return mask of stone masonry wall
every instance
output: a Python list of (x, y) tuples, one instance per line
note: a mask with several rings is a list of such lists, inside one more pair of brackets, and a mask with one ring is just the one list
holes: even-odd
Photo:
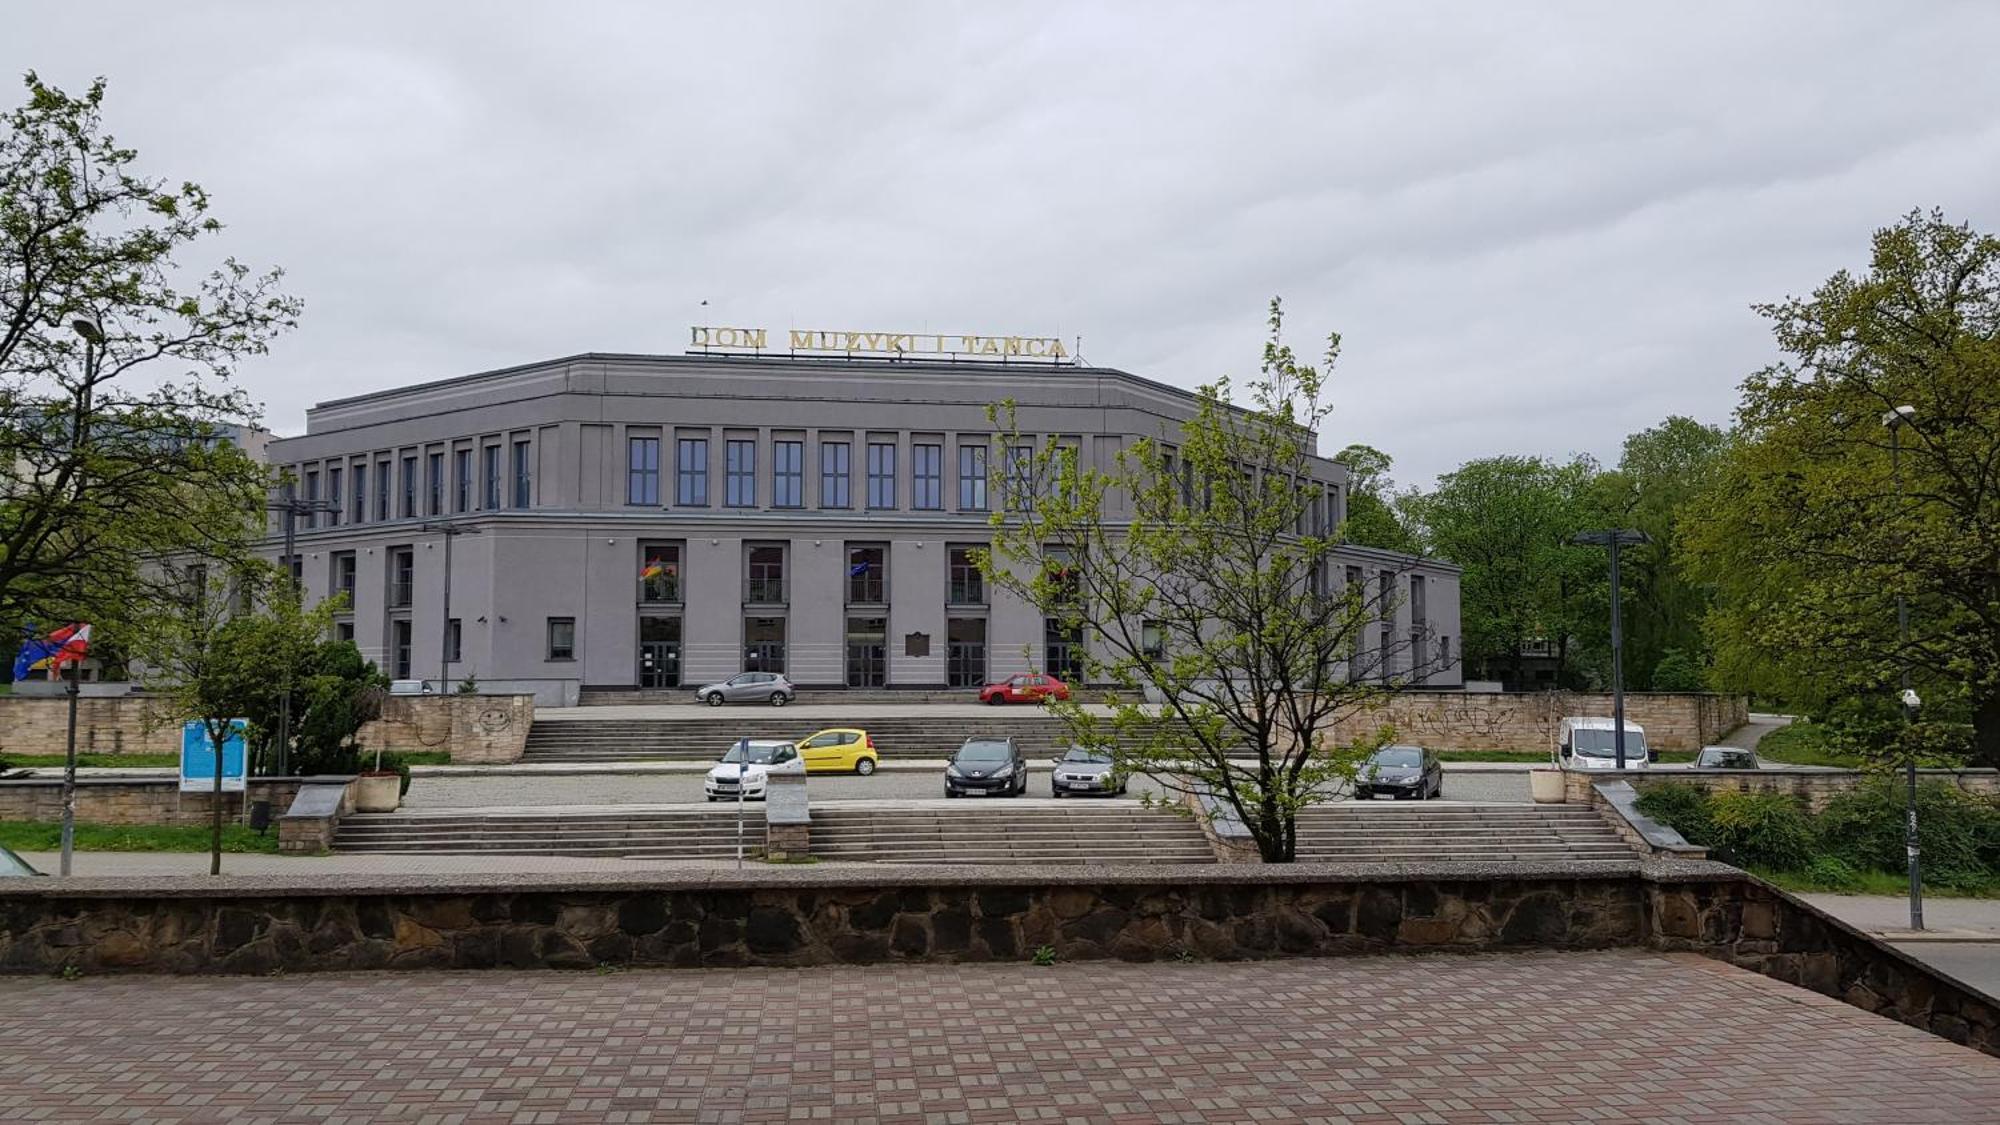
[[(182, 726), (178, 720), (159, 721), (153, 714), (157, 702), (136, 694), (111, 697), (81, 697), (78, 701), (78, 753), (100, 754), (179, 753)], [(27, 755), (61, 754), (65, 753), (69, 701), (63, 696), (0, 696), (0, 762), (10, 754)]]
[[(1425, 692), (1413, 691), (1386, 695), (1383, 707), (1350, 717), (1336, 733), (1343, 739), (1366, 735), (1386, 724), (1394, 725), (1397, 739), (1442, 750), (1512, 749), (1546, 751), (1554, 747), (1561, 718), (1573, 716), (1610, 718), (1613, 708), (1610, 694)], [(1626, 720), (1642, 726), (1653, 749), (1693, 750), (1714, 741), (1747, 721), (1747, 697), (1692, 693), (1635, 693), (1626, 695)]]
[(523, 753), (534, 713), (533, 695), (456, 695), (390, 696), (384, 701), (381, 718), (364, 725), (357, 739), (364, 751), (449, 751), (453, 764), (491, 764), (517, 761)]
[[(179, 792), (177, 777), (124, 779), (80, 779), (77, 788), (77, 820), (87, 823), (117, 825), (205, 825), (211, 823), (214, 797), (211, 792)], [(39, 778), (32, 780), (0, 781), (0, 820), (58, 822), (63, 815), (60, 778)], [(271, 800), (274, 819), (290, 806), (302, 781), (298, 778), (251, 779), (250, 800)], [(221, 797), (225, 817), (241, 817), (243, 794), (225, 792)]]
[[(1567, 801), (1583, 803), (1593, 800), (1592, 787), (1597, 782), (1627, 781), (1643, 792), (1645, 786), (1673, 782), (1696, 785), (1711, 791), (1731, 790), (1787, 793), (1801, 799), (1812, 813), (1821, 811), (1834, 797), (1864, 784), (1873, 774), (1851, 769), (1768, 768), (1757, 770), (1676, 770), (1564, 771)], [(1969, 792), (2000, 796), (2000, 771), (1989, 769), (1920, 769), (1920, 781), (1945, 781)]]

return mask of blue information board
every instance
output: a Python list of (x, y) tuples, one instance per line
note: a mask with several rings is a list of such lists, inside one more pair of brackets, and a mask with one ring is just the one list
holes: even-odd
[[(213, 791), (215, 784), (216, 754), (205, 722), (192, 720), (184, 724), (180, 762), (180, 792)], [(230, 733), (222, 749), (223, 792), (243, 792), (246, 786), (247, 762), (245, 735), (246, 719), (232, 719), (230, 725)]]

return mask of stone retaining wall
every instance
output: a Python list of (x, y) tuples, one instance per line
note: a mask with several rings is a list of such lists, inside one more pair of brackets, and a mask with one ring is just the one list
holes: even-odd
[(367, 755), (376, 751), (448, 751), (454, 764), (511, 763), (521, 758), (534, 714), (533, 696), (528, 694), (431, 695), (427, 696), (389, 696), (384, 702), (381, 717), (363, 726), (357, 740)]
[[(1835, 796), (1850, 791), (1877, 775), (1857, 770), (1794, 767), (1753, 770), (1693, 770), (1689, 769), (1564, 771), (1567, 801), (1592, 802), (1594, 784), (1626, 780), (1642, 791), (1646, 786), (1672, 782), (1691, 784), (1713, 791), (1754, 791), (1786, 793), (1800, 798), (1812, 812), (1820, 812)], [(1919, 769), (1921, 781), (1946, 781), (1970, 792), (2000, 796), (2000, 771), (1989, 769)]]
[[(1366, 735), (1387, 723), (1395, 727), (1398, 740), (1443, 750), (1514, 749), (1546, 751), (1556, 745), (1558, 724), (1564, 716), (1610, 717), (1613, 709), (1611, 695), (1555, 692), (1531, 693), (1489, 693), (1408, 691), (1385, 695), (1383, 707), (1350, 717), (1337, 732), (1342, 739)], [(1748, 697), (1693, 693), (1636, 693), (1626, 695), (1626, 720), (1642, 726), (1653, 749), (1687, 750), (1710, 744), (1748, 720)]]
[[(116, 825), (206, 825), (212, 823), (215, 795), (209, 791), (180, 793), (176, 776), (140, 778), (80, 778), (77, 787), (77, 821), (86, 823)], [(58, 822), (62, 819), (62, 783), (60, 777), (0, 781), (0, 820)], [(274, 819), (290, 806), (300, 786), (311, 778), (252, 778), (249, 785), (249, 800), (270, 800)], [(243, 815), (243, 794), (224, 792), (220, 797), (226, 819)]]
[[(154, 714), (157, 702), (144, 696), (128, 695), (111, 697), (81, 696), (78, 701), (78, 753), (101, 754), (180, 753), (181, 723), (176, 719), (160, 721)], [(28, 696), (0, 695), (0, 762), (10, 754), (29, 755), (64, 754), (66, 747), (68, 703), (66, 696)]]

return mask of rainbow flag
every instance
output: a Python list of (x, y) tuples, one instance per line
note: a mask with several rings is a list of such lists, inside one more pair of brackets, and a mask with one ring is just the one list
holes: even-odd
[(31, 628), (24, 630), (24, 642), (15, 661), (14, 678), (17, 682), (27, 679), (30, 672), (36, 669), (47, 669), (51, 679), (55, 678), (64, 666), (71, 663), (80, 663), (87, 655), (91, 632), (91, 625), (79, 623), (65, 626), (52, 631), (47, 638), (35, 637)]
[(674, 568), (665, 565), (658, 559), (653, 559), (648, 561), (642, 570), (640, 576), (642, 580), (649, 580), (665, 576), (671, 576), (674, 572)]

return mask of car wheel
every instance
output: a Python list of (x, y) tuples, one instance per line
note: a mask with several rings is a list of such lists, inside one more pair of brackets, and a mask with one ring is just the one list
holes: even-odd
[(1443, 799), (1443, 792), (1442, 779), (1440, 778), (1433, 790), (1431, 795), (1433, 799)]
[(873, 758), (863, 757), (856, 762), (855, 773), (861, 776), (870, 776), (876, 771), (876, 763)]
[(1052, 799), (1060, 799), (1064, 797), (1064, 791), (1052, 785), (1051, 795)]
[(945, 797), (949, 799), (954, 799), (958, 797), (958, 795), (951, 787), (947, 786), (945, 789)]
[(1372, 799), (1372, 795), (1368, 790), (1358, 789), (1354, 793), (1352, 799), (1357, 801), (1362, 800), (1368, 800)]
[(782, 692), (774, 692), (770, 698), (770, 704), (774, 707), (783, 707), (788, 701), (788, 697)]
[(987, 698), (988, 705), (998, 706), (1005, 703), (1005, 699), (1003, 693), (995, 692)]
[(703, 701), (708, 705), (712, 707), (718, 707), (722, 705), (724, 701), (721, 693), (715, 692), (703, 697)]

